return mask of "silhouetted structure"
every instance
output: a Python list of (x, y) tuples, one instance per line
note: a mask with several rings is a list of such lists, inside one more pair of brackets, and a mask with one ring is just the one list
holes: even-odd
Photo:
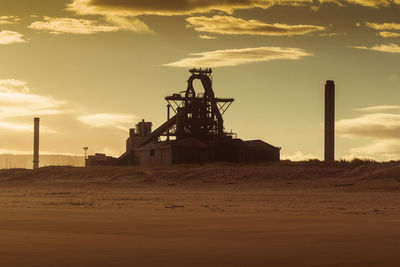
[(334, 162), (334, 155), (335, 123), (335, 85), (333, 80), (327, 80), (325, 86), (325, 145), (324, 158), (325, 162)]
[(33, 169), (36, 170), (39, 168), (39, 132), (40, 118), (34, 118), (34, 144), (33, 163)]
[[(212, 86), (212, 69), (191, 69), (186, 91), (165, 97), (167, 104), (167, 121), (152, 132), (152, 123), (143, 120), (137, 124), (135, 128), (129, 130), (129, 137), (126, 142), (126, 152), (118, 158), (119, 165), (165, 165), (189, 163), (202, 163), (219, 161), (248, 163), (247, 162), (280, 161), (280, 147), (275, 147), (260, 140), (244, 141), (240, 139), (234, 138), (235, 134), (225, 132), (224, 127), (223, 115), (235, 99), (231, 98), (216, 98)], [(192, 83), (197, 79), (200, 80), (205, 92), (196, 93)]]
[(119, 161), (115, 158), (110, 156), (106, 156), (105, 154), (99, 153), (95, 153), (95, 155), (88, 156), (88, 158), (89, 159), (85, 160), (85, 165), (86, 167), (95, 166), (115, 166), (119, 165), (118, 162)]

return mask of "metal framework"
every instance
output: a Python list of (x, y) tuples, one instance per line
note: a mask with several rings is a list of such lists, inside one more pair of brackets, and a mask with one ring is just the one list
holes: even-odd
[[(174, 94), (165, 98), (168, 103), (168, 107), (170, 107), (176, 115), (183, 111), (184, 115), (180, 116), (172, 132), (168, 131), (167, 133), (167, 137), (172, 135), (179, 139), (187, 137), (194, 137), (200, 140), (209, 140), (224, 136), (224, 129), (222, 116), (230, 106), (234, 100), (233, 98), (216, 98), (212, 86), (212, 69), (195, 69), (195, 68), (188, 71), (192, 74), (189, 79), (187, 89), (179, 94)], [(196, 79), (200, 80), (204, 88), (204, 92), (196, 94), (193, 83)]]
[[(173, 135), (177, 140), (189, 137), (193, 137), (202, 140), (211, 140), (228, 135), (233, 134), (224, 132), (224, 124), (222, 115), (226, 112), (234, 100), (233, 98), (216, 98), (212, 86), (212, 69), (197, 69), (195, 68), (188, 71), (191, 73), (188, 82), (187, 90), (164, 98), (167, 102), (167, 121), (162, 125), (151, 133), (148, 138), (143, 141), (141, 145), (144, 145), (153, 141), (157, 141), (162, 136), (166, 136), (168, 141)], [(196, 93), (192, 83), (197, 79), (200, 80), (204, 89), (203, 93)], [(171, 109), (173, 113), (171, 117)]]

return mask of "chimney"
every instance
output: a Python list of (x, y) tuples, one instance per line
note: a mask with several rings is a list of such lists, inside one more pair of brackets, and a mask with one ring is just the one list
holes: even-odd
[(33, 170), (37, 170), (39, 167), (39, 128), (40, 118), (34, 118), (34, 146), (33, 165)]
[(334, 162), (334, 149), (335, 127), (335, 85), (333, 80), (327, 80), (325, 86), (325, 146), (324, 159), (326, 163)]

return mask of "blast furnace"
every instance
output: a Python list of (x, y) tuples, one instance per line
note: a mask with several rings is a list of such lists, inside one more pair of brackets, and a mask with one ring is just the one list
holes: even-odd
[[(223, 116), (233, 102), (234, 98), (217, 98), (214, 93), (212, 82), (212, 69), (191, 69), (186, 91), (165, 97), (167, 104), (167, 121), (152, 132), (152, 122), (140, 121), (135, 128), (130, 129), (128, 138), (126, 142), (126, 152), (114, 161), (121, 165), (161, 165), (203, 163), (221, 161), (227, 162), (244, 163), (270, 161), (280, 161), (280, 148), (259, 140), (244, 141), (237, 138), (234, 133), (225, 132)], [(203, 92), (196, 92), (193, 85), (194, 80), (200, 80), (204, 90)], [(94, 163), (95, 158), (92, 157)]]

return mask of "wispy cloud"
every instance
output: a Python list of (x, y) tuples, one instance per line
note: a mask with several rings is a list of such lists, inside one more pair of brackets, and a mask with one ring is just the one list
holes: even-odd
[(45, 31), (54, 34), (64, 34), (68, 33), (73, 34), (93, 34), (101, 32), (112, 32), (120, 30), (117, 26), (114, 26), (101, 24), (97, 21), (93, 20), (80, 19), (68, 18), (58, 18), (44, 17), (42, 21), (37, 21), (33, 23), (28, 27), (37, 30)]
[(138, 19), (133, 17), (126, 17), (110, 15), (105, 18), (108, 23), (101, 22), (97, 20), (93, 20), (70, 18), (62, 18), (44, 17), (42, 21), (35, 21), (28, 27), (37, 30), (49, 32), (51, 34), (93, 34), (105, 32), (127, 31), (131, 31), (139, 33), (152, 33), (152, 31), (142, 22)]
[(0, 25), (13, 24), (15, 24), (20, 22), (20, 18), (17, 16), (0, 16)]
[[(0, 121), (0, 128), (10, 131), (17, 132), (27, 132), (31, 133), (33, 132), (33, 128), (31, 123), (22, 123), (8, 122)], [(41, 133), (50, 133), (52, 134), (57, 133), (56, 131), (46, 126), (42, 126), (40, 130)]]
[[(79, 15), (89, 15), (104, 16), (108, 21), (117, 19), (121, 21), (125, 18), (132, 21), (131, 25), (132, 31), (139, 32), (152, 33), (144, 23), (136, 18), (140, 16), (145, 15), (172, 16), (190, 16), (202, 14), (212, 14), (216, 12), (220, 14), (229, 15), (233, 14), (236, 10), (260, 8), (265, 9), (278, 5), (293, 6), (307, 6), (316, 11), (325, 4), (335, 4), (342, 7), (349, 5), (358, 5), (375, 8), (386, 7), (400, 4), (400, 0), (323, 0), (319, 1), (303, 0), (282, 0), (278, 1), (272, 0), (167, 0), (128, 0), (124, 1), (108, 0), (73, 0), (67, 6), (67, 10), (72, 11)], [(255, 21), (245, 21), (247, 28), (252, 24), (256, 23), (260, 25), (250, 26), (255, 29), (228, 29), (223, 28), (222, 30), (228, 32), (223, 34), (234, 34), (231, 32), (243, 32), (238, 34), (252, 34), (257, 31), (264, 32), (265, 35), (270, 35), (274, 32), (279, 35), (277, 32), (287, 32), (287, 35), (301, 34), (320, 30), (320, 26), (306, 25), (297, 25), (302, 27), (294, 28), (296, 25), (272, 24), (272, 25), (253, 20)], [(208, 26), (207, 30), (212, 30)], [(270, 31), (267, 27), (271, 27)]]
[(389, 113), (389, 111), (400, 112), (400, 106), (375, 106), (358, 109), (357, 110), (365, 112), (372, 112), (372, 113), (349, 119), (343, 119), (336, 122), (336, 129), (338, 134), (344, 137), (349, 138), (368, 141), (368, 145), (353, 148), (349, 150), (352, 156), (362, 158), (378, 158), (395, 159), (400, 158), (400, 113)]
[(370, 28), (377, 30), (400, 30), (400, 24), (396, 23), (378, 23), (366, 22), (365, 25)]
[(234, 35), (254, 35), (277, 36), (305, 35), (306, 34), (317, 31), (321, 31), (326, 28), (322, 26), (308, 25), (291, 25), (275, 23), (274, 24), (270, 24), (257, 20), (247, 20), (230, 16), (225, 16), (218, 15), (211, 17), (200, 16), (198, 17), (192, 17), (185, 19), (188, 23), (188, 27), (193, 27), (195, 31), (217, 34)]
[(27, 83), (23, 81), (12, 79), (6, 79), (4, 80), (0, 80), (0, 92), (4, 92), (23, 93), (29, 93), (30, 91), (30, 90)]
[(383, 157), (387, 159), (395, 160), (400, 158), (400, 141), (398, 140), (377, 140), (371, 144), (364, 146), (356, 147), (351, 149), (350, 151), (353, 155), (357, 155), (357, 157), (361, 157), (374, 158), (374, 156)]
[(132, 123), (138, 119), (134, 116), (130, 114), (108, 113), (101, 113), (99, 114), (95, 114), (80, 116), (79, 119), (82, 122), (93, 127), (98, 128), (115, 128), (126, 131)]
[(132, 31), (132, 32), (141, 33), (154, 33), (147, 25), (138, 19), (134, 17), (128, 17), (113, 15), (109, 15), (105, 17), (106, 21), (107, 21), (112, 24), (119, 28), (119, 30)]
[(367, 50), (382, 52), (389, 53), (400, 53), (400, 46), (396, 45), (398, 44), (390, 43), (392, 44), (387, 44), (375, 45), (371, 47), (363, 46), (349, 46), (352, 48)]
[(384, 32), (379, 32), (379, 35), (385, 38), (387, 38), (400, 37), (400, 33), (392, 32), (382, 31)]
[(297, 48), (267, 47), (259, 47), (257, 48), (231, 49), (211, 51), (199, 53), (194, 53), (190, 54), (191, 57), (186, 58), (170, 63), (164, 65), (164, 66), (183, 67), (217, 67), (234, 66), (259, 62), (264, 62), (273, 60), (284, 59), (297, 60), (307, 56), (311, 56), (313, 55), (301, 49)]
[(321, 33), (317, 36), (326, 37), (335, 37), (341, 35), (338, 33)]
[(395, 106), (384, 105), (380, 106), (374, 106), (361, 108), (355, 109), (356, 111), (367, 112), (378, 112), (394, 110), (399, 110), (400, 112), (400, 106)]
[(19, 43), (26, 43), (27, 41), (23, 39), (23, 34), (21, 34), (17, 32), (11, 31), (7, 31), (3, 30), (5, 31), (0, 31), (0, 44), (6, 45), (10, 44)]
[(398, 0), (350, 0), (344, 1), (337, 0), (333, 1), (326, 1), (327, 3), (332, 2), (336, 3), (340, 5), (346, 4), (355, 4), (367, 7), (375, 8), (384, 7), (389, 7), (392, 5), (396, 5), (400, 4)]
[(214, 36), (204, 35), (199, 35), (199, 36), (200, 39), (213, 40), (218, 38)]
[(30, 93), (30, 89), (26, 82), (13, 79), (7, 79), (5, 80), (0, 80), (0, 118), (6, 118), (26, 116), (35, 116), (46, 114), (58, 114), (65, 110), (66, 101), (59, 101), (49, 96), (42, 96)]
[(130, 114), (110, 113), (93, 114), (89, 115), (87, 111), (82, 107), (65, 100), (60, 100), (50, 96), (35, 94), (34, 89), (30, 88), (28, 83), (14, 79), (8, 79), (4, 80), (0, 80), (0, 145), (3, 151), (31, 151), (32, 145), (33, 117), (41, 117), (41, 123), (40, 130), (42, 138), (41, 151), (54, 151), (58, 154), (71, 154), (82, 153), (82, 146), (89, 146), (92, 151), (107, 153), (118, 155), (124, 151), (124, 144), (120, 141), (125, 139), (128, 134), (128, 129), (132, 127), (137, 120), (135, 116)]
[(340, 120), (336, 122), (336, 127), (339, 134), (351, 137), (379, 138), (389, 138), (400, 139), (400, 114), (388, 113), (373, 113), (371, 114), (367, 114), (356, 118)]
[(258, 7), (267, 8), (271, 6), (273, 2), (269, 0), (260, 0), (256, 1), (252, 0), (172, 0), (168, 1), (162, 0), (147, 1), (149, 0), (125, 1), (102, 0), (75, 0), (68, 5), (68, 9), (72, 10), (80, 14), (98, 14), (115, 15), (128, 16), (151, 15), (160, 15), (164, 16), (179, 15), (187, 15), (197, 13), (207, 13), (214, 10), (217, 10), (230, 13), (237, 9), (245, 9)]
[[(376, 30), (380, 31), (378, 34), (382, 37), (387, 38), (400, 37), (400, 33), (396, 32), (394, 32), (392, 31), (400, 30), (400, 24), (398, 23), (382, 23), (366, 22), (365, 25), (367, 27)], [(360, 22), (355, 25), (360, 26), (363, 24), (361, 23)]]
[(396, 0), (326, 0), (314, 2), (309, 0), (283, 0), (279, 1), (269, 0), (171, 0), (167, 1), (163, 0), (155, 0), (151, 1), (145, 0), (126, 1), (104, 0), (74, 0), (68, 5), (68, 9), (72, 10), (80, 14), (102, 14), (128, 16), (151, 15), (160, 15), (164, 16), (179, 15), (204, 14), (213, 11), (219, 11), (231, 14), (236, 10), (243, 9), (261, 8), (265, 9), (275, 5), (289, 5), (296, 6), (303, 5), (308, 5), (315, 10), (320, 6), (326, 3), (335, 4), (342, 6), (352, 4), (370, 7), (387, 7), (391, 5), (399, 5), (400, 1)]
[(299, 161), (305, 161), (313, 159), (317, 159), (319, 158), (311, 154), (304, 154), (304, 153), (300, 151), (294, 152), (296, 153), (286, 155), (282, 155), (282, 159), (284, 160)]

